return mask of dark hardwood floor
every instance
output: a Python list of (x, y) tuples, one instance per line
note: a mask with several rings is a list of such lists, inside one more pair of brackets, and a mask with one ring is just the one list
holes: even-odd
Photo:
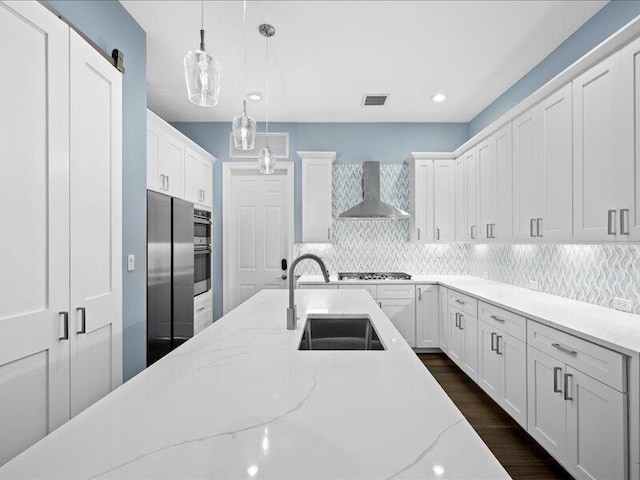
[(572, 477), (505, 412), (452, 362), (447, 356), (441, 353), (419, 354), (419, 358), (432, 374), (513, 479), (520, 480), (572, 479)]

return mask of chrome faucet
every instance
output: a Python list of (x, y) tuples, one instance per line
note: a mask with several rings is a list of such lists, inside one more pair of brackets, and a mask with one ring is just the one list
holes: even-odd
[(295, 278), (294, 272), (297, 265), (301, 260), (310, 259), (316, 261), (319, 265), (321, 269), (325, 282), (329, 284), (329, 277), (326, 266), (321, 258), (313, 254), (303, 254), (294, 260), (290, 266), (289, 277), (289, 306), (287, 309), (287, 330), (295, 330), (297, 326), (297, 313), (296, 306), (294, 302)]

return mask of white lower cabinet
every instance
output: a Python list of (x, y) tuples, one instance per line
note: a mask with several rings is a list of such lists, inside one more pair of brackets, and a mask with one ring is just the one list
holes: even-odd
[(528, 351), (528, 432), (575, 477), (581, 479), (619, 479), (627, 477), (626, 442), (626, 395), (568, 365), (562, 361), (529, 346)]
[(379, 300), (379, 305), (385, 314), (411, 347), (416, 347), (416, 332), (415, 299), (408, 299), (383, 299)]
[(437, 285), (417, 285), (416, 290), (416, 348), (438, 348), (440, 345), (438, 287)]
[(209, 291), (194, 297), (194, 335), (199, 333), (213, 323), (212, 306), (212, 293), (210, 289)]
[(478, 328), (479, 351), (478, 356), (478, 385), (521, 425), (526, 428), (527, 421), (526, 412), (527, 396), (526, 371), (526, 343), (511, 336), (480, 320)]
[(449, 328), (450, 333), (449, 342), (449, 355), (467, 375), (475, 381), (477, 381), (478, 346), (478, 323), (477, 318), (450, 305), (448, 308)]
[(439, 297), (438, 302), (439, 313), (438, 317), (439, 327), (439, 347), (443, 352), (447, 352), (449, 339), (448, 310), (448, 288), (439, 285), (438, 290)]

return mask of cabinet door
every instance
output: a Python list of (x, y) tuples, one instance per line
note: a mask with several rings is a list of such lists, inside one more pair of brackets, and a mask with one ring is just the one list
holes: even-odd
[(491, 232), (494, 240), (508, 241), (513, 238), (513, 196), (512, 153), (513, 149), (512, 140), (512, 126), (510, 122), (493, 135), (495, 163), (495, 180), (494, 184), (495, 192), (495, 200), (493, 224)]
[(413, 217), (411, 221), (413, 226), (411, 234), (412, 240), (417, 242), (424, 243), (434, 242), (434, 224), (433, 220), (434, 210), (434, 187), (433, 175), (434, 164), (433, 160), (416, 160), (414, 164), (413, 187), (410, 200)]
[(497, 344), (496, 345), (497, 355), (501, 357), (500, 368), (500, 382), (499, 386), (500, 390), (499, 394), (501, 407), (514, 418), (523, 428), (527, 429), (527, 356), (526, 343), (502, 332), (498, 332)]
[(480, 320), (478, 327), (478, 384), (496, 403), (500, 403), (500, 365), (502, 361), (502, 357), (497, 354), (496, 347), (498, 334), (495, 329)]
[(478, 347), (478, 319), (465, 313), (461, 315), (460, 320), (461, 327), (464, 340), (463, 369), (468, 376), (477, 382)]
[(330, 242), (331, 238), (332, 218), (332, 160), (308, 159), (304, 158), (302, 163), (302, 242)]
[(572, 475), (579, 479), (619, 479), (626, 478), (627, 465), (626, 450), (626, 395), (568, 366), (566, 373), (568, 377), (565, 383), (568, 389), (567, 414), (567, 464)]
[(7, 60), (0, 76), (0, 200), (0, 223), (2, 230), (0, 245), (0, 414), (0, 466), (69, 419), (69, 340), (64, 338), (64, 317), (58, 312), (69, 312), (69, 185), (68, 145), (69, 139), (68, 27), (38, 2), (13, 2), (9, 4), (0, 3), (0, 58)]
[(160, 173), (166, 175), (166, 187), (164, 193), (174, 197), (184, 199), (184, 177), (185, 155), (185, 147), (181, 139), (173, 136), (165, 130), (163, 133), (163, 140), (161, 144), (160, 159)]
[(201, 182), (199, 177), (200, 171), (199, 173), (200, 157), (192, 150), (186, 147), (185, 152), (185, 167), (184, 172), (185, 186), (184, 199), (193, 203), (201, 203), (202, 197), (202, 193), (200, 188)]
[(438, 316), (439, 312), (438, 305), (438, 285), (423, 285), (417, 286), (416, 319), (416, 348), (438, 348), (439, 344), (439, 321)]
[(574, 239), (581, 241), (604, 241), (615, 240), (618, 229), (618, 208), (614, 200), (614, 191), (622, 186), (627, 179), (619, 177), (616, 170), (616, 156), (620, 154), (621, 133), (625, 130), (619, 104), (620, 86), (620, 53), (615, 53), (574, 80), (573, 87), (574, 194)]
[(411, 347), (416, 347), (415, 299), (386, 299), (379, 302), (383, 311)]
[(461, 368), (463, 367), (464, 351), (464, 339), (463, 330), (459, 328), (459, 315), (462, 313), (457, 309), (450, 306), (448, 308), (448, 319), (449, 339), (448, 356)]
[(455, 162), (454, 170), (455, 172), (455, 183), (454, 187), (455, 193), (455, 197), (454, 201), (455, 207), (454, 222), (455, 220), (455, 241), (462, 242), (470, 240), (466, 226), (466, 200), (464, 162), (464, 157), (459, 157)]
[(455, 241), (455, 171), (454, 173), (455, 166), (454, 162), (450, 160), (434, 160), (434, 231), (435, 241), (441, 243), (449, 243)]
[(542, 102), (540, 107), (542, 139), (540, 157), (542, 172), (541, 176), (540, 203), (540, 230), (539, 234), (544, 240), (557, 241), (568, 241), (572, 239), (573, 227), (573, 156), (572, 133), (572, 86), (569, 84)]
[(532, 224), (539, 215), (540, 164), (539, 159), (540, 129), (540, 122), (539, 109), (534, 107), (517, 118), (512, 122), (513, 128), (513, 237), (517, 240), (532, 240), (535, 235), (535, 228), (532, 228)]
[(532, 437), (560, 462), (565, 462), (567, 447), (566, 416), (566, 402), (563, 397), (562, 375), (567, 372), (564, 364), (532, 347), (527, 348), (527, 380), (528, 384), (527, 405), (528, 426), (527, 430)]
[(71, 310), (71, 414), (75, 415), (108, 393), (122, 383), (122, 254), (121, 248), (122, 200), (122, 74), (118, 71), (76, 33), (70, 31), (70, 220)]
[(213, 206), (213, 173), (212, 171), (213, 167), (212, 163), (209, 159), (201, 157), (198, 164), (199, 177), (200, 181), (199, 187), (202, 192), (202, 198), (199, 203), (207, 207), (212, 208)]
[(448, 348), (449, 340), (448, 306), (448, 292), (445, 287), (439, 286), (439, 302), (438, 300), (439, 312), (438, 318), (439, 320), (439, 346), (442, 351), (446, 353)]
[(147, 188), (157, 192), (163, 193), (166, 185), (163, 181), (164, 179), (160, 170), (160, 154), (162, 147), (162, 126), (155, 114), (148, 110), (147, 113)]
[(466, 230), (471, 241), (479, 239), (478, 224), (478, 158), (476, 149), (475, 148), (464, 155), (465, 167), (465, 187), (466, 196), (465, 200), (466, 212)]
[(477, 238), (483, 241), (488, 241), (491, 237), (491, 230), (495, 215), (496, 171), (495, 155), (493, 139), (490, 137), (477, 146), (478, 182), (477, 211), (478, 209), (478, 225)]
[[(628, 191), (620, 192), (622, 196), (619, 201), (620, 214), (623, 222), (627, 222), (624, 231), (621, 227), (621, 240), (640, 241), (640, 39), (636, 39), (622, 50), (622, 75), (623, 87), (622, 91), (623, 99), (623, 123), (622, 128), (630, 128), (631, 131), (622, 133), (630, 138), (629, 142), (625, 141), (620, 159), (622, 170), (626, 170), (630, 181)], [(628, 183), (620, 183), (620, 188)], [(628, 227), (628, 235), (623, 234)]]

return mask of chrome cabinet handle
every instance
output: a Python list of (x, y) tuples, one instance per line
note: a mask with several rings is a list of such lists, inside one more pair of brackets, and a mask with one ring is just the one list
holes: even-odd
[[(629, 235), (629, 209), (621, 209), (620, 212), (620, 234), (623, 235)], [(626, 222), (625, 220), (626, 217)]]
[(465, 305), (465, 302), (459, 299), (455, 299), (455, 302), (462, 305)]
[(417, 239), (420, 240), (421, 236), (421, 231), (419, 227), (417, 230)]
[(463, 324), (462, 322), (464, 315), (460, 313), (459, 316), (459, 328), (460, 330), (464, 330)]
[(436, 240), (440, 240), (440, 228), (438, 227), (436, 227)]
[(576, 357), (578, 352), (574, 350), (571, 350), (566, 347), (565, 347), (558, 343), (552, 343), (551, 346), (561, 351), (574, 357)]
[(418, 300), (421, 301), (422, 299), (422, 289), (420, 288), (418, 288)]
[(498, 335), (496, 339), (496, 350), (495, 350), (498, 355), (502, 355), (504, 353), (500, 351), (500, 341), (503, 337), (500, 335)]
[(327, 229), (327, 239), (330, 240), (331, 236), (331, 231), (330, 227), (328, 228)]
[(610, 235), (616, 235), (615, 225), (616, 221), (615, 217), (616, 215), (616, 210), (608, 210), (607, 215), (607, 234)]
[(569, 373), (565, 373), (567, 374), (564, 374), (564, 400), (573, 401), (573, 397), (569, 396), (569, 380), (573, 375)]
[(534, 231), (536, 220), (532, 218), (531, 220), (530, 218), (530, 237), (535, 237)]
[(458, 328), (459, 328), (459, 313), (455, 313), (455, 327)]
[(561, 392), (563, 391), (558, 388), (558, 377), (557, 373), (562, 371), (562, 367), (554, 367), (553, 372), (554, 378), (553, 389), (554, 393), (563, 393)]
[(472, 225), (470, 228), (470, 233), (471, 239), (475, 239), (475, 225)]
[(542, 218), (537, 218), (536, 221), (536, 235), (537, 237), (541, 237), (543, 236), (541, 233), (541, 228)]
[(490, 224), (486, 224), (486, 238), (491, 238), (490, 228)]
[(197, 309), (197, 313), (198, 313), (206, 309), (206, 306), (202, 306), (204, 307), (201, 307)]
[(501, 323), (505, 323), (506, 321), (506, 320), (501, 318), (494, 315), (491, 315), (490, 318)]
[(60, 311), (59, 314), (63, 319), (63, 335), (59, 337), (59, 340), (69, 340), (69, 316), (68, 312), (64, 311)]
[(497, 334), (496, 332), (492, 332), (491, 335), (491, 351), (496, 351), (496, 348), (494, 346), (494, 342), (496, 338)]
[(170, 190), (170, 176), (167, 175), (166, 177), (167, 183), (167, 187), (166, 189), (167, 191)]
[(382, 303), (380, 300), (378, 303), (380, 308), (382, 309)]
[(79, 307), (76, 309), (79, 314), (79, 320), (81, 317), (82, 321), (81, 323), (81, 327), (78, 331), (77, 329), (77, 334), (86, 334), (86, 308), (84, 307)]

